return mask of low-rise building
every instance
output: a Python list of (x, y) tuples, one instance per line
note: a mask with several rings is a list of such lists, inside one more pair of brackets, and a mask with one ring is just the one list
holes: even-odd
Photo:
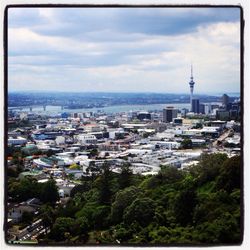
[(97, 143), (97, 139), (94, 135), (88, 134), (80, 134), (76, 136), (75, 137), (78, 143), (80, 143), (82, 145), (96, 144)]
[(8, 145), (22, 145), (27, 143), (27, 139), (23, 137), (19, 136), (15, 138), (13, 137), (8, 138)]

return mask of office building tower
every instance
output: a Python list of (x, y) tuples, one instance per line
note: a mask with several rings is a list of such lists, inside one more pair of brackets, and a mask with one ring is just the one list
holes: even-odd
[(181, 110), (181, 115), (184, 117), (186, 117), (186, 114), (190, 111), (188, 109), (184, 108), (182, 109)]
[(177, 118), (178, 111), (179, 110), (174, 108), (174, 107), (167, 107), (163, 109), (163, 122), (172, 122), (174, 118)]
[(229, 96), (225, 94), (223, 94), (222, 99), (222, 105), (226, 108), (229, 103)]
[(193, 79), (193, 69), (191, 64), (191, 75), (189, 84), (190, 88), (190, 107), (192, 112), (192, 105), (193, 93), (195, 81), (194, 83)]
[(199, 104), (199, 113), (204, 114), (205, 114), (205, 104)]
[(192, 99), (192, 107), (191, 111), (197, 114), (200, 113), (199, 106), (199, 99)]
[(206, 104), (205, 107), (205, 113), (206, 115), (211, 113), (212, 109), (212, 107), (210, 103), (208, 104)]

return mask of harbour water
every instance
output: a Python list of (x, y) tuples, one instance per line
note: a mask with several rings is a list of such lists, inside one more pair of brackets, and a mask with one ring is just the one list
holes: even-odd
[[(32, 107), (32, 111), (33, 113), (46, 114), (56, 114), (65, 112), (67, 113), (71, 113), (92, 112), (104, 112), (108, 114), (113, 113), (117, 113), (133, 111), (161, 111), (166, 107), (171, 106), (178, 109), (182, 109), (185, 108), (190, 109), (190, 103), (167, 103), (162, 104), (158, 104), (130, 105), (118, 105), (110, 106), (99, 108), (93, 108), (71, 109), (66, 109), (66, 108), (62, 110), (61, 106), (49, 106), (51, 105), (46, 106), (46, 111), (42, 106)], [(30, 107), (13, 107), (8, 110), (14, 110), (24, 112), (30, 112)], [(212, 103), (215, 104), (221, 104), (219, 103)]]

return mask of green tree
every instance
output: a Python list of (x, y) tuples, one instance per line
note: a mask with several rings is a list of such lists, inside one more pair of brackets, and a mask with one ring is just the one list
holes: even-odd
[(155, 176), (159, 179), (165, 184), (165, 183), (170, 184), (180, 181), (183, 177), (184, 176), (182, 171), (179, 171), (176, 167), (170, 166), (161, 166), (161, 171), (160, 169), (159, 173)]
[(46, 153), (47, 156), (50, 157), (53, 155), (54, 155), (54, 154), (53, 150), (49, 149)]
[(122, 189), (126, 188), (126, 187), (130, 186), (131, 183), (132, 171), (130, 168), (130, 164), (127, 164), (127, 163), (122, 166), (122, 170), (119, 176), (119, 181), (118, 179), (119, 184), (119, 188)]
[(209, 181), (215, 180), (215, 179), (220, 173), (220, 169), (223, 164), (227, 158), (226, 154), (217, 153), (219, 154), (202, 154), (199, 164), (190, 168), (190, 172), (197, 180), (200, 186)]
[(42, 206), (40, 210), (40, 216), (43, 222), (43, 225), (45, 229), (45, 234), (47, 234), (48, 230), (47, 231), (48, 227), (50, 229), (52, 226), (55, 220), (55, 211), (52, 206), (49, 205), (49, 204), (46, 204), (42, 205)]
[(71, 231), (73, 227), (74, 223), (74, 219), (66, 217), (58, 217), (55, 222), (53, 226), (49, 235), (50, 238), (56, 241), (64, 241), (71, 235)]
[(18, 181), (11, 179), (10, 180), (8, 183), (8, 194), (10, 198), (11, 196), (14, 200), (19, 201), (24, 201), (30, 199), (30, 198), (39, 197), (40, 187), (40, 186), (35, 179), (28, 177), (26, 177)]
[(181, 224), (182, 226), (186, 226), (188, 223), (192, 223), (194, 209), (197, 203), (197, 196), (195, 190), (191, 189), (184, 189), (177, 195), (176, 200), (174, 206), (174, 212), (177, 222)]
[(22, 215), (22, 222), (24, 223), (28, 223), (28, 224), (32, 223), (34, 217), (34, 213), (26, 211), (24, 211)]
[(138, 222), (142, 227), (148, 226), (147, 225), (152, 222), (154, 216), (154, 212), (155, 206), (154, 201), (149, 198), (137, 198), (130, 206), (125, 209), (123, 218), (125, 223), (128, 225), (134, 222)]
[(47, 181), (47, 182), (43, 184), (40, 195), (40, 200), (44, 202), (45, 203), (49, 203), (54, 204), (59, 200), (58, 187), (56, 186), (56, 182), (52, 179), (51, 179)]
[(152, 133), (144, 132), (142, 136), (144, 137), (142, 138), (148, 138), (151, 134)]
[(99, 152), (98, 153), (98, 149), (95, 148), (91, 150), (89, 155), (90, 157), (94, 157), (98, 156)]
[(221, 216), (217, 218), (212, 221), (207, 221), (197, 227), (198, 231), (199, 232), (197, 237), (200, 242), (210, 244), (237, 244), (241, 243), (240, 228), (234, 216), (227, 212), (226, 212), (221, 215)]
[(100, 177), (98, 185), (99, 195), (99, 202), (102, 204), (110, 204), (112, 194), (111, 189), (111, 172), (109, 164), (105, 163), (104, 163), (102, 167), (102, 171), (103, 171)]
[(141, 194), (141, 190), (134, 186), (132, 186), (125, 188), (126, 189), (120, 191), (116, 194), (114, 202), (112, 203), (111, 210), (111, 216), (112, 220), (114, 223), (118, 223), (122, 221), (125, 208), (131, 205), (134, 200)]
[(17, 178), (21, 172), (21, 170), (18, 170), (18, 167), (12, 166), (10, 167), (8, 167), (7, 170), (7, 175), (8, 177), (12, 177)]
[(117, 140), (121, 140), (125, 138), (123, 133), (117, 133), (115, 136), (116, 141)]
[(89, 191), (91, 188), (91, 184), (88, 182), (84, 181), (84, 182), (81, 183), (83, 184), (77, 185), (74, 187), (73, 188), (70, 193), (70, 197), (74, 197), (77, 193), (83, 193)]
[(21, 170), (23, 170), (24, 166), (24, 164), (23, 160), (24, 156), (22, 151), (17, 151), (13, 153), (12, 163), (18, 166), (16, 167)]
[(181, 143), (181, 147), (184, 149), (191, 149), (192, 147), (192, 140), (190, 139), (185, 138)]
[(74, 163), (70, 165), (69, 168), (70, 169), (75, 169), (73, 170), (77, 169), (75, 170), (80, 170), (81, 168), (78, 164)]
[(130, 229), (126, 227), (124, 227), (126, 226), (122, 223), (114, 227), (113, 231), (114, 237), (115, 240), (119, 240), (121, 242), (125, 242), (131, 238), (132, 237), (132, 233)]
[(194, 126), (192, 127), (195, 129), (199, 129), (203, 128), (203, 127), (202, 123), (198, 123)]
[(221, 167), (220, 175), (219, 175), (217, 183), (217, 187), (225, 190), (232, 193), (233, 189), (239, 189), (241, 185), (240, 183), (241, 181), (241, 160), (240, 156), (235, 156), (231, 158), (230, 158), (225, 161)]
[(88, 239), (88, 231), (90, 227), (88, 222), (87, 218), (83, 217), (78, 217), (74, 222), (72, 226), (71, 231), (74, 236), (78, 236), (81, 242), (85, 243)]
[(94, 229), (103, 229), (109, 225), (109, 224), (110, 206), (104, 205), (100, 206), (98, 206), (93, 210), (92, 217), (92, 221)]
[(97, 176), (101, 174), (101, 170), (97, 165), (96, 167), (95, 162), (90, 162), (90, 164), (87, 168), (86, 170), (87, 174), (91, 174), (90, 179), (91, 177), (91, 185), (93, 185), (93, 183)]

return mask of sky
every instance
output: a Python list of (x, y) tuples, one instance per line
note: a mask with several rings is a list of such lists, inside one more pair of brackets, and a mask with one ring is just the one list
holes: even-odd
[(147, 92), (170, 93), (189, 93), (190, 69), (192, 63), (195, 84), (194, 89), (194, 94), (228, 93), (240, 91), (240, 8), (164, 8), (8, 8), (8, 91), (56, 91), (79, 92)]

